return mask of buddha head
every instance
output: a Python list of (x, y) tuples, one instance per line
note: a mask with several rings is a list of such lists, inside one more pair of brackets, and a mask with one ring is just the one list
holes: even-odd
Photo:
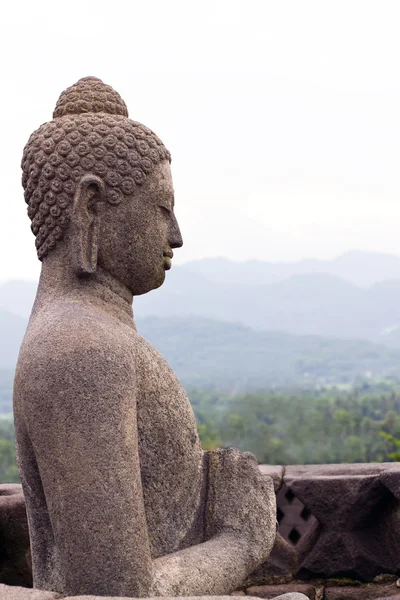
[(129, 119), (126, 105), (117, 92), (97, 78), (87, 76), (61, 94), (53, 114), (53, 120), (43, 125), (32, 134), (24, 150), (22, 162), (22, 182), (38, 256), (43, 263), (51, 256), (57, 254), (67, 257), (79, 277), (92, 277), (101, 268), (117, 279), (137, 296), (161, 285), (171, 264), (172, 250), (182, 245), (182, 239), (174, 213), (173, 189), (170, 168), (171, 156), (161, 141), (149, 128)]

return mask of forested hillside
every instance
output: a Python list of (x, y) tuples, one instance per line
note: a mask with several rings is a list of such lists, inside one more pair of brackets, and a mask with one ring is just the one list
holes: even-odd
[[(144, 319), (137, 319), (137, 330), (157, 348), (170, 364), (186, 389), (194, 386), (229, 393), (266, 390), (286, 386), (304, 387), (353, 383), (362, 380), (380, 380), (390, 377), (400, 380), (400, 349), (392, 349), (364, 341), (330, 339), (316, 336), (297, 336), (280, 332), (259, 332), (237, 323), (228, 323), (197, 317), (149, 317)], [(12, 343), (4, 344), (0, 354), (0, 414), (10, 412), (13, 371), (26, 322), (16, 317), (18, 325)], [(1, 310), (0, 312), (0, 335), (4, 341), (7, 337), (2, 331)]]
[(197, 386), (228, 391), (251, 391), (286, 385), (305, 385), (351, 383), (358, 379), (380, 379), (390, 376), (400, 378), (400, 350), (387, 348), (364, 341), (328, 339), (315, 336), (297, 336), (280, 332), (260, 332), (236, 323), (228, 323), (199, 318), (167, 317), (163, 319), (151, 317), (137, 320), (138, 331), (155, 346), (168, 361), (186, 387)]
[[(400, 438), (400, 387), (389, 390), (388, 386), (382, 384), (371, 389), (366, 386), (346, 391), (336, 389), (315, 391), (297, 389), (230, 396), (216, 392), (197, 388), (189, 389), (188, 394), (196, 416), (199, 432), (204, 448), (225, 447), (233, 446), (253, 452), (261, 463), (278, 464), (297, 464), (390, 461), (397, 446), (383, 437), (382, 432)], [(15, 463), (14, 437), (12, 421), (0, 421), (0, 482), (18, 481)]]
[[(353, 462), (392, 460), (396, 445), (381, 433), (400, 437), (400, 258), (350, 253), (333, 261), (304, 261), (290, 265), (275, 265), (254, 261), (242, 264), (216, 259), (174, 268), (163, 287), (133, 302), (138, 331), (156, 347), (170, 364), (187, 391), (197, 419), (200, 436), (205, 447), (234, 446), (254, 452), (259, 461), (275, 464)], [(15, 364), (36, 289), (35, 282), (8, 281), (0, 287), (0, 481), (14, 481), (17, 477), (12, 419), (12, 384)], [(380, 281), (391, 274), (398, 279)]]
[(316, 391), (296, 389), (271, 393), (245, 394), (230, 398), (202, 390), (190, 390), (189, 396), (198, 421), (199, 430), (204, 446), (211, 448), (217, 446), (232, 446), (253, 452), (261, 463), (281, 464), (345, 463), (391, 461), (391, 453), (397, 448), (380, 434), (385, 432), (396, 437), (400, 436), (400, 388), (395, 391), (390, 386), (380, 393), (377, 388), (370, 390), (366, 387), (343, 391), (333, 389)]
[[(400, 257), (375, 253), (350, 252), (329, 261), (306, 260), (295, 263), (270, 263), (258, 261), (235, 262), (224, 259), (208, 259), (179, 266), (174, 265), (162, 287), (134, 300), (134, 311), (137, 318), (156, 316), (165, 318), (176, 317), (199, 317), (244, 324), (257, 330), (285, 332), (297, 335), (312, 335), (345, 339), (363, 339), (392, 347), (400, 348)], [(36, 289), (36, 282), (8, 281), (0, 285), (0, 309), (28, 318)]]

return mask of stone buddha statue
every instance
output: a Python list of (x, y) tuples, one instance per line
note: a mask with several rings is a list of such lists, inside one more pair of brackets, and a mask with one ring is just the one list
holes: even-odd
[(28, 515), (35, 587), (68, 595), (91, 594), (107, 596), (213, 595), (229, 593), (240, 585), (244, 578), (268, 557), (275, 538), (275, 498), (271, 479), (261, 475), (253, 455), (230, 449), (202, 452), (194, 416), (185, 392), (166, 360), (136, 331), (132, 308), (133, 297), (160, 287), (170, 267), (174, 250), (183, 244), (175, 213), (169, 151), (150, 129), (129, 119), (126, 105), (118, 93), (95, 77), (86, 77), (60, 94), (52, 119), (32, 134), (22, 154), (23, 185), (38, 256), (42, 263), (38, 292), (18, 360), (14, 389), (14, 405), (18, 460)]

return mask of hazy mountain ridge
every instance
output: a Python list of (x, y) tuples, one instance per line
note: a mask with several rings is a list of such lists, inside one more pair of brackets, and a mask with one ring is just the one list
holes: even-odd
[(214, 258), (188, 262), (182, 268), (202, 275), (212, 281), (228, 283), (239, 283), (248, 285), (269, 284), (284, 280), (297, 275), (312, 274), (325, 274), (340, 278), (361, 287), (369, 287), (376, 283), (390, 279), (400, 279), (400, 256), (382, 253), (355, 251), (350, 251), (330, 260), (306, 259), (294, 262), (272, 262), (253, 260), (238, 263), (224, 258)]
[[(174, 267), (167, 275), (166, 282), (161, 288), (143, 296), (135, 298), (134, 305), (135, 316), (139, 318), (152, 315), (166, 317), (200, 317), (229, 322), (239, 322), (257, 330), (282, 331), (298, 335), (312, 335), (350, 339), (364, 339), (400, 348), (400, 258), (392, 255), (355, 252), (350, 252), (332, 261), (301, 261), (297, 263), (264, 263), (255, 261), (236, 263), (223, 259), (208, 259)], [(36, 289), (36, 282), (9, 281), (0, 286), (0, 308), (25, 317), (29, 315)], [(279, 281), (268, 282), (268, 274), (272, 268), (279, 273)], [(296, 271), (317, 269), (334, 271), (342, 276), (324, 272), (308, 272), (292, 274)], [(376, 282), (368, 288), (361, 287), (355, 282), (368, 279)], [(378, 279), (384, 275), (392, 277), (383, 281)], [(290, 270), (291, 276), (284, 277)]]
[(282, 385), (349, 383), (359, 378), (400, 376), (400, 349), (391, 349), (365, 341), (332, 339), (315, 336), (297, 336), (281, 332), (259, 332), (237, 323), (225, 323), (202, 318), (184, 318), (180, 317), (164, 319), (149, 317), (137, 321), (138, 331), (156, 347), (171, 365), (184, 385), (189, 386), (197, 385), (230, 390), (253, 390)]
[[(315, 336), (297, 336), (280, 332), (258, 332), (238, 323), (227, 323), (204, 318), (176, 317), (163, 318), (149, 317), (137, 320), (138, 331), (159, 350), (174, 370), (183, 385), (187, 388), (200, 387), (235, 393), (241, 391), (254, 391), (289, 386), (307, 386), (348, 383), (363, 379), (393, 377), (400, 380), (400, 349), (391, 349), (365, 341), (328, 339)], [(0, 311), (0, 339), (7, 342), (8, 353), (4, 364), (4, 354), (0, 354), (0, 413), (11, 413), (13, 369), (17, 358), (19, 344), (22, 339), (27, 321), (19, 318), (5, 322), (9, 316)]]
[(177, 267), (169, 276), (163, 287), (145, 296), (136, 298), (134, 304), (136, 316), (198, 316), (242, 323), (257, 330), (285, 331), (297, 335), (313, 335), (352, 339), (364, 339), (395, 346), (400, 344), (400, 332), (397, 340), (396, 328), (400, 320), (400, 281), (378, 283), (368, 289), (362, 289), (339, 278), (323, 274), (298, 275), (274, 284), (251, 286), (210, 282), (204, 277), (195, 275)]

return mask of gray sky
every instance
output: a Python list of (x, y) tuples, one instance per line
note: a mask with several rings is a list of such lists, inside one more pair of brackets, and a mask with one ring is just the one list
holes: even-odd
[(0, 171), (2, 186), (0, 230), (1, 278), (35, 278), (39, 271), (20, 181), (20, 161), (23, 147), (32, 131), (50, 118), (59, 93), (84, 75), (96, 75), (114, 87), (126, 101), (131, 117), (151, 127), (171, 150), (177, 214), (184, 238), (184, 247), (176, 253), (176, 263), (209, 256), (225, 256), (232, 259), (297, 260), (306, 257), (329, 258), (349, 249), (375, 250), (400, 254), (400, 69), (399, 2), (387, 0), (139, 0), (45, 2), (46, 0), (8, 2), (2, 7), (1, 66), (1, 128)]

